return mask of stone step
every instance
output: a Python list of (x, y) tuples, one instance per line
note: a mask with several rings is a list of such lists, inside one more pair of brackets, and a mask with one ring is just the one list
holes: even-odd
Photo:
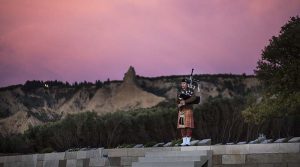
[(200, 167), (207, 162), (208, 162), (208, 157), (210, 157), (210, 152), (207, 150), (196, 150), (192, 151), (171, 151), (151, 152), (147, 152), (145, 153), (145, 157), (139, 157), (138, 162), (134, 162), (131, 167), (196, 167)]
[(190, 157), (184, 156), (171, 156), (169, 157), (140, 157), (138, 160), (138, 162), (170, 162), (187, 161), (196, 161), (207, 160), (207, 157), (205, 156), (188, 156)]
[(36, 162), (31, 162), (27, 161), (29, 162), (24, 161), (22, 162), (9, 162), (2, 165), (5, 167), (29, 167), (36, 166)]
[(153, 152), (147, 152), (145, 153), (145, 157), (160, 157), (177, 156), (184, 156), (182, 157), (189, 156), (187, 157), (192, 156), (199, 156), (208, 155), (208, 151), (206, 150), (195, 150), (193, 151), (169, 151)]
[(133, 162), (132, 167), (200, 167), (204, 165), (206, 163), (203, 161), (183, 161), (179, 162), (177, 161), (175, 162)]
[(106, 166), (104, 165), (108, 163), (108, 159), (106, 158), (90, 158), (89, 161), (89, 166), (91, 167), (102, 166)]

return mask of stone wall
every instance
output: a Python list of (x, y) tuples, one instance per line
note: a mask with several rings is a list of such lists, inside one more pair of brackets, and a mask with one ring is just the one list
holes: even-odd
[(58, 152), (42, 154), (21, 155), (13, 156), (4, 156), (0, 157), (0, 167), (72, 167), (76, 166), (81, 167), (79, 166), (85, 167), (90, 166), (94, 164), (99, 165), (97, 164), (104, 166), (107, 159), (103, 157), (103, 151), (102, 147), (97, 149), (89, 150), (85, 151), (63, 152)]
[(77, 166), (78, 167), (103, 166), (128, 167), (134, 162), (138, 161), (138, 157), (144, 157), (146, 152), (173, 151), (181, 151), (204, 150), (212, 150), (213, 155), (211, 160), (214, 167), (227, 167), (231, 166), (238, 167), (238, 166), (245, 167), (259, 167), (264, 166), (269, 167), (275, 167), (280, 166), (287, 167), (300, 166), (300, 143), (272, 143), (270, 144), (253, 144), (231, 145), (194, 146), (186, 147), (163, 147), (141, 148), (104, 149), (102, 148), (85, 151), (68, 152), (39, 154), (25, 155), (11, 156), (4, 156), (0, 157), (0, 167), (61, 167)]
[(213, 166), (217, 167), (236, 166), (254, 167), (267, 166), (300, 166), (300, 143), (270, 143), (268, 144), (253, 144), (231, 145), (223, 145), (201, 146), (179, 147), (168, 147), (146, 148), (139, 148), (117, 149), (105, 149), (103, 154), (107, 154), (109, 158), (110, 157), (113, 164), (121, 166), (130, 166), (131, 163), (137, 161), (138, 157), (142, 157), (145, 156), (145, 152), (156, 151), (181, 151), (204, 150), (212, 150), (213, 154), (212, 161)]
[(254, 144), (232, 145), (224, 145), (202, 146), (196, 146), (192, 148), (186, 147), (181, 150), (200, 150), (207, 149), (213, 151), (213, 157), (212, 162), (214, 167), (239, 167), (237, 166), (244, 167), (287, 167), (300, 166), (300, 143), (273, 143), (269, 144)]

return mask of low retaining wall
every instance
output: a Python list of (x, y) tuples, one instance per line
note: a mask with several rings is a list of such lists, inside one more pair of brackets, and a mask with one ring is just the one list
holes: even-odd
[(16, 167), (20, 166), (25, 167), (64, 167), (75, 166), (79, 167), (100, 166), (118, 166), (127, 167), (131, 166), (131, 163), (137, 161), (139, 157), (144, 157), (146, 152), (167, 151), (180, 151), (203, 150), (212, 150), (213, 155), (212, 158), (212, 164), (216, 167), (238, 166), (247, 167), (258, 167), (262, 166), (271, 167), (280, 166), (287, 167), (300, 166), (300, 143), (273, 143), (269, 144), (254, 144), (232, 145), (193, 146), (185, 147), (167, 147), (145, 148), (133, 148), (111, 149), (105, 149), (101, 148), (93, 150), (84, 151), (38, 154), (11, 156), (4, 156), (0, 157), (0, 167)]
[(103, 148), (99, 148), (97, 149), (89, 150), (85, 151), (63, 152), (58, 152), (42, 154), (19, 155), (15, 156), (4, 156), (0, 157), (0, 167), (72, 167), (76, 166), (80, 167), (87, 167), (91, 164), (92, 165), (94, 164), (99, 165), (97, 164), (104, 166), (105, 164), (106, 158), (103, 158)]
[[(271, 167), (275, 166), (281, 167), (300, 166), (300, 143), (272, 143), (268, 144), (253, 144), (231, 145), (223, 145), (201, 146), (179, 147), (169, 147), (147, 148), (139, 148), (117, 149), (110, 149), (104, 150), (108, 155), (110, 157), (114, 157), (114, 162), (119, 161), (121, 166), (126, 166), (136, 161), (138, 157), (142, 157), (145, 156), (145, 152), (152, 151), (181, 151), (204, 150), (212, 150), (213, 155), (212, 159), (212, 163), (214, 167), (227, 167), (232, 166), (236, 167), (240, 166), (245, 167)], [(124, 162), (124, 158), (129, 161)]]
[(270, 144), (254, 144), (232, 145), (224, 145), (202, 146), (197, 146), (192, 148), (186, 147), (181, 150), (200, 150), (205, 149), (213, 151), (213, 156), (212, 163), (214, 167), (229, 167), (233, 166), (252, 167), (291, 167), (295, 166), (300, 167), (300, 143), (274, 143)]

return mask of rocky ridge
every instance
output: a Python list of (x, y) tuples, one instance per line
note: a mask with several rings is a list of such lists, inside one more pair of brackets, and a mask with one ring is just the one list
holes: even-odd
[[(66, 115), (89, 111), (99, 114), (120, 111), (127, 111), (142, 108), (151, 108), (163, 102), (173, 102), (176, 96), (178, 84), (184, 76), (177, 76), (150, 78), (137, 76), (133, 66), (124, 75), (123, 81), (114, 81), (106, 83), (99, 87), (94, 85), (78, 87), (70, 86), (58, 86), (40, 87), (29, 89), (25, 89), (27, 84), (9, 88), (1, 88), (0, 93), (0, 134), (5, 135), (19, 133), (23, 133), (30, 126), (34, 126), (46, 123), (50, 121), (56, 121), (65, 117)], [(224, 75), (204, 75), (199, 77), (201, 92), (197, 93), (201, 96), (202, 103), (212, 97), (219, 97), (230, 98), (236, 95), (255, 89), (260, 85), (256, 78), (250, 77)], [(240, 92), (235, 91), (240, 90)]]

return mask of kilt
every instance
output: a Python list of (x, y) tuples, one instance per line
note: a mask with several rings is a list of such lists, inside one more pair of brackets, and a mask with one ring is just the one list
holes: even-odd
[(193, 112), (191, 108), (184, 108), (178, 112), (178, 117), (177, 128), (194, 128), (194, 123)]

